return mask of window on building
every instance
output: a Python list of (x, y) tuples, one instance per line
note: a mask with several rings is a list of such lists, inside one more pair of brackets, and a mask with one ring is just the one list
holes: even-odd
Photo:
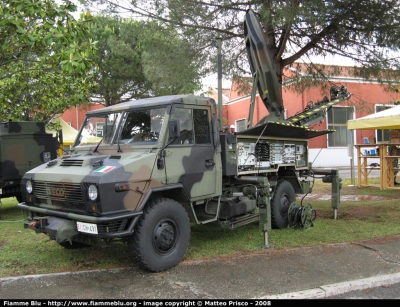
[(105, 124), (103, 123), (96, 123), (96, 135), (97, 137), (101, 137), (103, 136), (103, 132)]
[(245, 119), (240, 119), (235, 122), (236, 126), (236, 131), (239, 132), (245, 130), (246, 130), (247, 126), (247, 120)]
[(354, 107), (332, 107), (328, 112), (327, 116), (328, 124), (328, 129), (335, 130), (335, 132), (328, 134), (328, 147), (344, 147), (351, 143), (351, 137), (352, 131), (347, 129), (347, 121), (353, 119), (354, 115)]
[[(390, 142), (389, 131), (390, 130), (386, 130), (378, 129), (376, 131), (377, 142)], [(375, 105), (375, 113), (394, 107), (394, 105)]]

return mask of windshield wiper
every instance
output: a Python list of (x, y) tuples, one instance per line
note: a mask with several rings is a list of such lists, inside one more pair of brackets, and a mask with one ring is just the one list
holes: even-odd
[(93, 151), (94, 152), (92, 153), (97, 152), (98, 149), (104, 138), (105, 137), (101, 138), (101, 139), (98, 143)]
[(100, 145), (106, 136), (108, 136), (108, 134), (113, 130), (112, 128), (114, 127), (111, 127), (109, 131), (104, 135), (98, 143), (93, 151), (93, 153), (97, 152), (98, 149)]

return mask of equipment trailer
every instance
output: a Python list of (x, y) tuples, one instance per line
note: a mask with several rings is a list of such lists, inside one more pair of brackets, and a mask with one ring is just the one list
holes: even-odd
[[(254, 126), (234, 134), (223, 134), (217, 114), (217, 105), (212, 98), (187, 95), (166, 96), (132, 101), (89, 112), (70, 153), (27, 172), (22, 180), (23, 200), (18, 207), (31, 213), (25, 226), (39, 233), (44, 233), (66, 249), (96, 244), (105, 246), (118, 239), (126, 241), (135, 262), (148, 271), (156, 272), (168, 269), (178, 264), (186, 252), (190, 237), (190, 223), (205, 224), (217, 223), (232, 229), (257, 221), (268, 245), (268, 231), (272, 228), (285, 228), (291, 225), (312, 223), (313, 211), (311, 207), (297, 205), (295, 195), (309, 193), (311, 189), (308, 177), (314, 173), (308, 159), (308, 139), (332, 132), (331, 130), (317, 131), (302, 125), (295, 125), (280, 118), (283, 105), (274, 70), (269, 68), (272, 59), (264, 54), (267, 50), (261, 38), (261, 29), (252, 11), (247, 11), (245, 24), (246, 44), (253, 73), (258, 76), (255, 83), (266, 106), (274, 118), (265, 120)], [(335, 187), (336, 197), (340, 192), (340, 180), (336, 171), (332, 169), (327, 176)], [(84, 127), (90, 123), (97, 128), (94, 136), (86, 136)]]

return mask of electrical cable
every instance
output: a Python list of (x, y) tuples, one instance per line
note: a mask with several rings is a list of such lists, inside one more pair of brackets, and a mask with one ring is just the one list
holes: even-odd
[(305, 228), (313, 226), (313, 222), (316, 218), (316, 213), (315, 209), (312, 208), (310, 204), (306, 206), (302, 206), (294, 207), (293, 209), (290, 213), (290, 223), (292, 227), (297, 228)]

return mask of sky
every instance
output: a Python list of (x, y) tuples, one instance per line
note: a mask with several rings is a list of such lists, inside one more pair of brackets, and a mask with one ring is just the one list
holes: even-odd
[[(354, 62), (347, 58), (342, 57), (340, 56), (336, 56), (334, 57), (330, 55), (326, 57), (318, 56), (320, 57), (313, 57), (312, 60), (314, 64), (334, 65), (347, 66), (354, 66), (355, 64)], [(218, 86), (218, 78), (217, 73), (216, 73), (202, 79), (203, 86), (203, 90), (207, 90), (209, 86), (210, 87), (217, 88)], [(230, 88), (232, 80), (228, 78), (223, 77), (222, 84), (222, 88)]]

